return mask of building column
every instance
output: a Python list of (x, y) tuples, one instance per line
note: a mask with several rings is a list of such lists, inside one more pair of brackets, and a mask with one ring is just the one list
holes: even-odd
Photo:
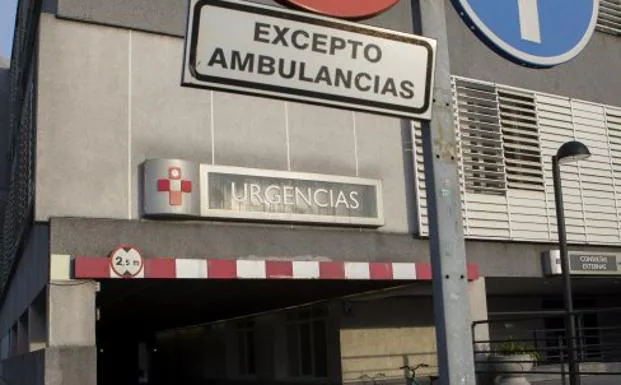
[(45, 356), (45, 385), (96, 385), (97, 381), (96, 324), (96, 308), (95, 301), (99, 283), (91, 281), (72, 281), (52, 281), (48, 288), (48, 345)]
[[(488, 320), (488, 314), (486, 294), (486, 286), (484, 277), (480, 277), (477, 279), (469, 282), (468, 290), (469, 294), (471, 318), (472, 322)], [(473, 330), (473, 337), (474, 341), (485, 341), (489, 340), (489, 331), (488, 324), (484, 323), (485, 324), (477, 324)]]

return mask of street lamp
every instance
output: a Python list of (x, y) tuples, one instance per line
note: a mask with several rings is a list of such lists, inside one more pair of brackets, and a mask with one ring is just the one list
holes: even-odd
[(567, 244), (561, 183), (560, 170), (559, 165), (586, 159), (591, 155), (589, 150), (583, 143), (576, 141), (570, 141), (563, 144), (558, 150), (556, 155), (552, 156), (552, 164), (554, 187), (556, 211), (560, 256), (564, 293), (565, 317), (565, 323), (568, 334), (567, 340), (567, 344), (569, 352), (569, 369), (570, 385), (580, 385), (580, 380), (578, 368), (577, 349), (576, 345), (577, 337), (574, 311), (573, 306), (570, 271), (567, 250)]

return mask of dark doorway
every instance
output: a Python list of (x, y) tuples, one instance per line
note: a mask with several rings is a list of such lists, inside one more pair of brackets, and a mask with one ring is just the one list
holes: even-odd
[(152, 385), (157, 384), (155, 356), (156, 348), (152, 339), (142, 333), (130, 333), (123, 331), (121, 326), (113, 329), (98, 330), (97, 337), (97, 348), (98, 352), (97, 375), (99, 385)]

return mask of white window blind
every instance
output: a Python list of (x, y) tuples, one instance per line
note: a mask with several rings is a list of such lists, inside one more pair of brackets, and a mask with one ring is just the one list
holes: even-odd
[[(551, 164), (551, 158), (561, 144), (569, 140), (580, 140), (588, 146), (592, 154), (588, 160), (562, 166), (562, 177), (568, 236), (570, 242), (601, 244), (618, 243), (621, 239), (621, 108), (606, 106), (568, 98), (453, 76), (453, 107), (457, 141), (459, 148), (460, 176), (465, 236), (470, 238), (493, 239), (505, 239), (548, 242), (556, 240), (556, 222)], [(414, 125), (416, 165), (420, 225), (421, 235), (428, 235), (420, 125)]]
[(600, 0), (599, 13), (596, 27), (599, 31), (616, 35), (621, 35), (621, 0)]

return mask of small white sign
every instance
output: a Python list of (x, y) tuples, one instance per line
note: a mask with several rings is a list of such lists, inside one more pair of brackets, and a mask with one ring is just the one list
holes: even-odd
[(299, 12), (234, 0), (190, 0), (182, 81), (181, 85), (247, 93), (412, 118), (430, 119), (436, 42), (435, 40)]

